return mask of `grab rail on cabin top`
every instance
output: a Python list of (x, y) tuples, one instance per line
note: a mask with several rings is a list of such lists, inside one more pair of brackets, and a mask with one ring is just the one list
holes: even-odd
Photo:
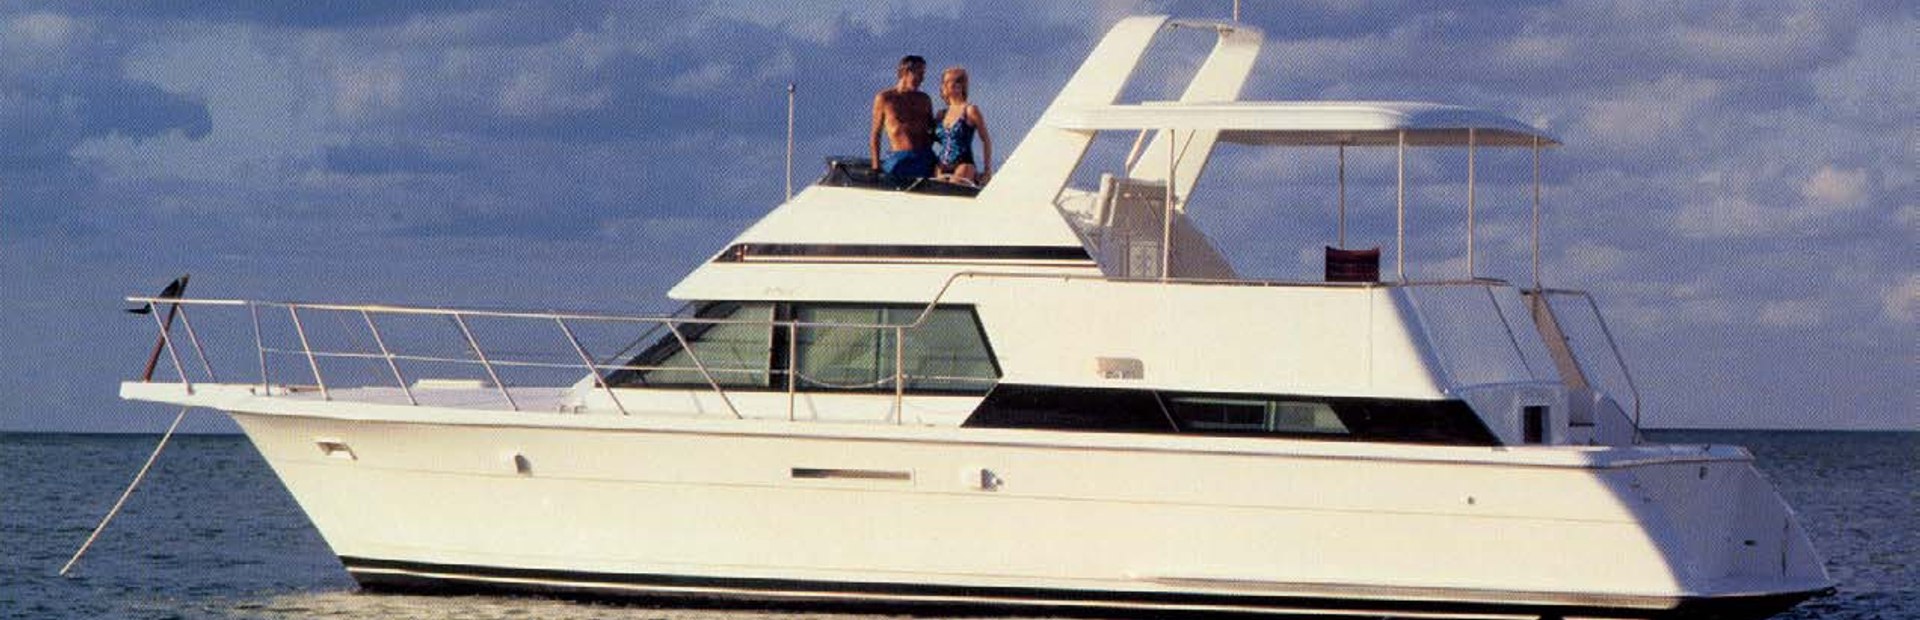
[[(620, 414), (630, 414), (607, 379), (606, 371), (689, 370), (685, 368), (595, 362), (568, 322), (646, 323), (655, 325), (647, 334), (664, 327), (675, 339), (708, 386), (736, 418), (744, 418), (713, 373), (717, 372), (774, 373), (775, 369), (710, 368), (687, 340), (680, 326), (739, 324), (786, 328), (788, 352), (795, 351), (799, 328), (868, 329), (893, 332), (894, 358), (893, 376), (858, 387), (876, 387), (889, 380), (894, 388), (892, 417), (896, 423), (904, 423), (904, 391), (907, 380), (914, 377), (905, 373), (904, 344), (907, 330), (921, 328), (956, 283), (963, 279), (984, 278), (1122, 281), (1156, 285), (1195, 285), (1342, 288), (1465, 286), (1502, 286), (1508, 283), (1490, 279), (1450, 280), (1374, 283), (1334, 283), (1314, 281), (1197, 279), (1134, 279), (1079, 275), (969, 271), (952, 274), (910, 323), (833, 323), (798, 321), (717, 319), (671, 315), (628, 315), (459, 309), (371, 304), (344, 304), (131, 296), (126, 301), (168, 306), (178, 312), (190, 342), (210, 380), (218, 381), (201, 341), (187, 316), (186, 306), (246, 307), (250, 317), (263, 395), (272, 395), (268, 354), (299, 354), (304, 358), (323, 400), (333, 398), (319, 363), (321, 359), (370, 359), (383, 361), (410, 406), (419, 404), (398, 361), (479, 365), (512, 411), (521, 409), (498, 372), (501, 367), (585, 369)], [(552, 320), (580, 361), (579, 365), (489, 358), (467, 324), (467, 318)], [(374, 315), (446, 316), (455, 322), (472, 359), (403, 354), (390, 350)], [(358, 313), (378, 352), (315, 350), (300, 317), (301, 310)], [(1578, 290), (1546, 289), (1525, 294), (1579, 296), (1588, 302), (1632, 396), (1634, 426), (1639, 427), (1641, 396), (1591, 295)], [(298, 351), (266, 347), (263, 339), (259, 312), (261, 308), (285, 309), (301, 346)], [(194, 387), (176, 350), (169, 323), (159, 322), (156, 329), (182, 384), (191, 395)], [(785, 372), (789, 419), (795, 418), (795, 397), (801, 377), (797, 355), (788, 354)], [(609, 359), (615, 361), (631, 349), (631, 345)], [(947, 380), (955, 377), (921, 377)]]

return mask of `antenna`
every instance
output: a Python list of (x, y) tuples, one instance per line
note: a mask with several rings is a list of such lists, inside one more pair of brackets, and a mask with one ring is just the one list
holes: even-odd
[(1236, 22), (1240, 21), (1240, 0), (1234, 0), (1232, 6), (1232, 21)]
[(790, 200), (794, 194), (793, 183), (794, 124), (795, 112), (795, 99), (796, 87), (795, 83), (791, 82), (787, 86), (787, 130), (785, 172), (785, 182), (786, 198)]

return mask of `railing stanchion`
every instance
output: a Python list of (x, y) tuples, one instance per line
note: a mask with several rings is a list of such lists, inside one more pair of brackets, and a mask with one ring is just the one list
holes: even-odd
[(1641, 409), (1641, 397), (1634, 379), (1604, 318), (1591, 294), (1582, 293), (1586, 300), (1603, 334), (1607, 340), (1614, 357), (1616, 365), (1620, 370), (1633, 399), (1633, 420), (1635, 431), (1635, 441), (1639, 439)]
[(905, 413), (904, 408), (904, 388), (905, 382), (904, 361), (904, 327), (895, 327), (895, 359), (894, 394), (896, 418), (896, 424), (904, 424)]
[(594, 362), (582, 344), (562, 318), (555, 317), (556, 323), (560, 328), (593, 377), (597, 386), (603, 389), (618, 411), (623, 415), (630, 415), (616, 395), (610, 383), (606, 381), (599, 368)]
[(189, 319), (185, 307), (180, 307), (179, 312), (180, 319), (199, 360), (202, 364), (210, 383), (220, 383), (217, 375), (213, 369), (201, 343)]
[(666, 324), (682, 350), (686, 351), (697, 369), (736, 419), (744, 419), (725, 392), (719, 385), (673, 321), (669, 320)]
[(289, 304), (287, 307), (301, 344), (302, 350), (309, 363), (317, 386), (321, 393), (323, 400), (331, 400), (330, 394), (318, 365), (316, 357), (311, 347), (306, 333), (297, 311), (297, 305)]
[(797, 364), (798, 356), (797, 339), (798, 321), (790, 321), (787, 330), (788, 339), (787, 348), (787, 389), (789, 416), (789, 422), (797, 420), (796, 404), (797, 398)]
[(257, 304), (252, 302), (246, 302), (251, 320), (253, 333), (260, 373), (261, 383), (261, 397), (271, 397), (270, 383), (266, 358), (266, 350), (264, 346)]
[(452, 316), (466, 341), (485, 371), (508, 404), (511, 410), (520, 411), (517, 403), (478, 343), (460, 312), (453, 312)]
[(418, 405), (419, 403), (411, 391), (390, 350), (385, 343), (369, 311), (362, 309), (360, 313), (381, 353), (394, 377), (398, 386), (404, 394), (410, 405)]
[[(186, 374), (178, 353), (170, 337), (169, 323), (160, 318), (158, 311), (148, 313), (153, 315), (160, 332), (160, 339), (162, 346), (167, 352), (186, 391), (190, 395), (195, 392), (191, 381)], [(169, 320), (174, 313), (170, 311), (168, 315)]]

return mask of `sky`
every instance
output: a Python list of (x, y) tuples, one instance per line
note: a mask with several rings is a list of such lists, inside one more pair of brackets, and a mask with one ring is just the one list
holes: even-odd
[[(933, 66), (966, 65), (1003, 159), (1107, 27), (1129, 13), (1226, 18), (1229, 0), (1198, 2), (392, 2), (369, 0), (272, 3), (243, 0), (0, 3), (0, 430), (153, 431), (164, 429), (170, 410), (116, 399), (117, 382), (136, 376), (153, 339), (151, 319), (124, 313), (123, 296), (150, 293), (178, 274), (193, 273), (192, 296), (626, 311), (666, 310), (665, 289), (782, 199), (787, 83), (797, 83), (796, 176), (807, 183), (826, 155), (864, 152), (868, 104), (902, 53), (926, 54)], [(1915, 13), (1898, 2), (1342, 2), (1246, 2), (1242, 17), (1269, 37), (1244, 98), (1433, 100), (1496, 110), (1543, 128), (1566, 143), (1543, 160), (1546, 285), (1594, 291), (1645, 397), (1645, 424), (1664, 427), (1920, 429), (1919, 255), (1915, 248)], [(1312, 278), (1319, 245), (1332, 240), (1333, 153), (1224, 148), (1192, 200), (1195, 215), (1244, 275)], [(1409, 272), (1427, 278), (1464, 276), (1464, 161), (1454, 153), (1417, 153), (1411, 163)], [(1479, 274), (1528, 283), (1529, 162), (1524, 152), (1480, 155)], [(1391, 153), (1360, 149), (1350, 152), (1353, 243), (1392, 247)], [(1155, 53), (1168, 69), (1142, 72), (1129, 98), (1165, 97), (1206, 48), (1177, 39)], [(231, 431), (230, 422), (202, 413), (188, 428)]]

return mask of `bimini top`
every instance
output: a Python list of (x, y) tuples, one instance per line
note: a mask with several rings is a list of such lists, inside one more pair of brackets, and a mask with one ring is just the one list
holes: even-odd
[(1557, 140), (1534, 127), (1496, 113), (1451, 105), (1421, 102), (1309, 101), (1163, 102), (1157, 101), (1131, 105), (1093, 106), (1055, 111), (1045, 122), (1054, 128), (1072, 131), (1176, 130), (1180, 131), (1219, 132), (1218, 139), (1230, 143), (1282, 146), (1395, 145), (1403, 131), (1410, 146), (1467, 146), (1471, 130), (1473, 143), (1480, 146), (1517, 147), (1560, 145)]

